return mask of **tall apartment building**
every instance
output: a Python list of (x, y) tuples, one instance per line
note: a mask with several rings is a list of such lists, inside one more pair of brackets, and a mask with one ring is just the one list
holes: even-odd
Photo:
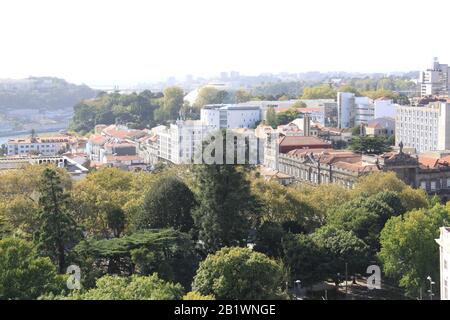
[(161, 126), (151, 129), (158, 136), (158, 156), (159, 158), (176, 164), (191, 163), (196, 153), (201, 151), (202, 142), (215, 128), (212, 126), (203, 124), (201, 120), (187, 120), (183, 121), (178, 121), (174, 124), (171, 123), (169, 127)]
[(366, 124), (370, 121), (374, 119), (374, 107), (373, 100), (367, 97), (356, 97), (354, 93), (344, 92), (338, 92), (337, 97), (337, 108), (338, 128), (348, 128), (356, 126), (362, 124)]
[(397, 146), (402, 142), (405, 147), (410, 147), (415, 148), (417, 153), (439, 150), (446, 150), (450, 149), (450, 103), (440, 102), (435, 102), (425, 106), (397, 106), (396, 123), (396, 137), (395, 141)]
[(216, 129), (226, 129), (249, 128), (257, 127), (255, 126), (261, 119), (261, 111), (260, 107), (256, 105), (238, 104), (220, 104), (216, 105), (205, 105), (201, 110), (201, 121), (208, 126), (212, 126)]
[(429, 96), (441, 96), (448, 97), (449, 95), (450, 85), (449, 68), (448, 64), (440, 64), (437, 58), (434, 59), (430, 68), (420, 73), (419, 81), (420, 87), (421, 97)]

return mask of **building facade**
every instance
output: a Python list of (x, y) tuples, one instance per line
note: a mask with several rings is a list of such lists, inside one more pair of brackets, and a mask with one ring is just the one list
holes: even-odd
[(436, 195), (444, 202), (450, 200), (450, 153), (445, 155), (439, 154), (415, 156), (404, 153), (402, 146), (399, 152), (387, 153), (379, 156), (358, 154), (345, 150), (323, 149), (302, 149), (292, 150), (286, 153), (280, 153), (276, 155), (276, 165), (270, 168), (291, 176), (298, 181), (313, 184), (336, 183), (351, 189), (359, 177), (376, 171), (395, 172), (400, 179), (413, 188), (421, 188), (431, 196)]
[(205, 105), (201, 110), (201, 121), (204, 125), (212, 127), (216, 129), (226, 129), (249, 128), (254, 128), (259, 121), (261, 121), (261, 110), (259, 106), (242, 104), (233, 105), (231, 104), (225, 105)]
[(356, 97), (354, 93), (346, 92), (338, 92), (337, 97), (337, 110), (338, 128), (349, 128), (363, 124), (367, 124), (367, 123), (375, 118), (375, 112), (373, 100), (367, 97)]
[(202, 142), (217, 128), (212, 125), (205, 125), (202, 120), (181, 120), (167, 127), (161, 126), (152, 129), (157, 136), (158, 156), (162, 161), (168, 161), (175, 164), (192, 163), (194, 156), (201, 152), (202, 148)]
[(6, 143), (8, 156), (21, 155), (29, 155), (33, 154), (36, 155), (40, 154), (46, 156), (54, 156), (61, 152), (62, 152), (69, 148), (69, 145), (71, 141), (70, 137), (59, 136), (57, 137), (46, 137), (24, 138), (11, 139)]
[(374, 117), (375, 119), (388, 117), (391, 118), (395, 118), (396, 114), (396, 108), (397, 104), (394, 104), (392, 99), (381, 98), (374, 100)]
[(300, 182), (316, 185), (322, 184), (333, 183), (341, 185), (347, 188), (352, 188), (359, 177), (374, 171), (379, 171), (379, 168), (373, 164), (363, 164), (361, 161), (361, 156), (352, 152), (343, 150), (311, 149), (313, 150), (294, 150), (284, 154), (280, 153), (278, 157), (279, 164), (278, 168), (280, 172), (292, 176), (296, 180)]
[(395, 127), (396, 129), (396, 137), (395, 139), (397, 147), (402, 142), (405, 147), (415, 148), (418, 153), (437, 150), (446, 150), (450, 149), (450, 103), (442, 102), (435, 102), (425, 106), (397, 106), (397, 111)]
[(375, 118), (375, 113), (373, 100), (367, 97), (355, 97), (354, 114), (353, 126), (358, 126), (364, 124), (365, 126), (369, 122)]
[(0, 170), (17, 170), (22, 168), (28, 165), (54, 165), (60, 168), (65, 168), (71, 176), (75, 179), (79, 179), (85, 177), (89, 170), (80, 164), (76, 162), (68, 157), (64, 156), (50, 156), (36, 155), (38, 156), (30, 155), (26, 156), (22, 156), (4, 157), (0, 158)]
[(365, 133), (366, 135), (371, 136), (381, 136), (390, 137), (395, 135), (395, 120), (392, 118), (384, 117), (386, 118), (380, 118), (369, 121), (369, 123), (364, 127)]
[(353, 124), (351, 120), (354, 115), (354, 110), (355, 96), (353, 93), (343, 92), (338, 92), (337, 97), (337, 108), (338, 124), (338, 128), (349, 128), (353, 126)]
[(420, 87), (420, 92), (422, 97), (429, 96), (437, 96), (448, 97), (449, 95), (450, 84), (449, 71), (449, 66), (446, 64), (440, 64), (437, 58), (434, 59), (430, 68), (420, 73), (419, 81)]

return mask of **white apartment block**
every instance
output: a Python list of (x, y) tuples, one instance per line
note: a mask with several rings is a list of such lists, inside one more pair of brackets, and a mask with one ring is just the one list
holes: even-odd
[(440, 250), (440, 294), (441, 300), (450, 300), (448, 289), (450, 278), (450, 228), (444, 227), (440, 227), (440, 238), (435, 240), (439, 244)]
[(366, 124), (375, 118), (374, 113), (374, 107), (373, 100), (367, 97), (355, 97), (355, 93), (343, 92), (338, 92), (337, 97), (337, 109), (338, 127), (343, 129), (346, 128), (350, 128), (362, 124)]
[(439, 96), (448, 97), (450, 88), (449, 67), (447, 64), (440, 64), (437, 58), (434, 58), (431, 68), (424, 71), (420, 73), (419, 81), (421, 93), (421, 97), (430, 96)]
[(213, 126), (203, 124), (201, 120), (187, 120), (183, 121), (178, 121), (168, 127), (164, 126), (159, 126), (152, 129), (152, 130), (158, 137), (158, 157), (164, 160), (177, 164), (188, 163), (192, 163), (195, 155), (201, 152), (202, 143), (209, 133), (213, 132), (215, 128)]
[(11, 139), (6, 143), (8, 156), (21, 155), (38, 154), (46, 156), (54, 156), (67, 147), (70, 141), (68, 137), (38, 137), (34, 138), (21, 138)]
[(425, 106), (397, 106), (396, 125), (395, 123), (396, 137), (395, 139), (397, 147), (401, 141), (405, 147), (415, 148), (417, 153), (440, 150), (450, 150), (450, 103), (440, 102), (435, 102)]
[(381, 98), (374, 101), (374, 117), (375, 119), (384, 118), (391, 118), (395, 119), (396, 113), (396, 106), (398, 105), (393, 103), (393, 101), (394, 100)]
[(261, 111), (260, 107), (256, 105), (236, 104), (235, 105), (229, 104), (222, 104), (218, 105), (205, 105), (201, 110), (201, 122), (207, 126), (211, 126), (216, 129), (226, 129), (249, 128), (254, 128), (259, 121), (261, 121)]

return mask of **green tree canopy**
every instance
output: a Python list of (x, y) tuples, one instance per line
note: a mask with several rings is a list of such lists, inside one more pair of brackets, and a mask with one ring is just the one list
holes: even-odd
[(100, 278), (96, 282), (96, 287), (88, 290), (87, 291), (75, 292), (66, 297), (57, 297), (58, 299), (79, 300), (179, 300), (182, 298), (184, 289), (181, 285), (167, 282), (159, 278), (156, 273), (149, 276), (139, 276), (135, 275), (128, 277), (122, 277), (106, 275)]
[(351, 231), (342, 230), (330, 225), (319, 228), (312, 235), (312, 239), (324, 254), (326, 258), (321, 267), (324, 272), (337, 283), (338, 279), (337, 275), (339, 272), (342, 276), (345, 271), (345, 264), (348, 263), (348, 271), (352, 273), (358, 272), (362, 272), (363, 268), (367, 266), (368, 259), (370, 252), (369, 247)]
[(164, 89), (163, 94), (164, 95), (163, 100), (163, 115), (167, 116), (167, 119), (156, 119), (159, 120), (167, 120), (171, 119), (173, 120), (179, 118), (179, 114), (182, 107), (183, 106), (184, 94), (183, 90), (178, 87), (175, 86)]
[(69, 254), (69, 250), (81, 239), (81, 233), (76, 224), (71, 214), (68, 198), (69, 194), (65, 193), (61, 185), (61, 180), (56, 170), (47, 167), (43, 172), (40, 188), (39, 209), (38, 219), (40, 226), (35, 235), (35, 239), (38, 249), (45, 255), (50, 257), (57, 264), (59, 273), (64, 273), (68, 263), (67, 258)]
[(292, 107), (285, 111), (281, 112), (280, 112), (276, 115), (277, 117), (277, 125), (284, 125), (289, 123), (298, 118), (299, 118), (300, 113), (297, 111), (297, 107), (292, 106)]
[(400, 215), (405, 212), (405, 208), (402, 206), (400, 198), (397, 193), (390, 191), (385, 191), (369, 197), (361, 196), (356, 198), (336, 208), (329, 213), (328, 224), (344, 230), (351, 231), (358, 237), (371, 247), (373, 253), (378, 252), (379, 248), (379, 241), (378, 237), (386, 222), (390, 217)]
[(172, 228), (180, 230), (183, 232), (189, 232), (193, 226), (193, 221), (191, 213), (195, 205), (195, 200), (194, 195), (184, 182), (175, 177), (162, 177), (156, 182), (154, 187), (146, 193), (141, 211), (134, 218), (134, 230), (145, 229)]
[(97, 240), (90, 239), (80, 242), (75, 249), (78, 254), (79, 262), (84, 265), (83, 269), (89, 271), (86, 275), (85, 281), (89, 287), (92, 282), (92, 278), (104, 274), (127, 275), (135, 273), (146, 275), (156, 272), (163, 278), (169, 281), (179, 282), (184, 285), (189, 284), (191, 280), (198, 262), (198, 258), (194, 249), (194, 244), (189, 236), (178, 231), (167, 229), (162, 230), (154, 230), (142, 231), (118, 238)]
[(39, 256), (36, 250), (30, 242), (23, 240), (12, 238), (0, 239), (0, 300), (9, 299), (35, 299), (42, 295), (52, 292), (62, 287), (62, 280), (57, 277), (56, 269), (49, 258)]
[(274, 107), (270, 106), (269, 106), (266, 112), (266, 119), (267, 125), (271, 126), (272, 128), (276, 128), (278, 124), (277, 114), (276, 113)]
[(337, 91), (340, 92), (347, 92), (355, 94), (355, 96), (361, 96), (361, 94), (358, 89), (350, 85), (345, 85), (340, 87), (339, 87)]
[(252, 95), (248, 92), (243, 89), (240, 89), (235, 92), (235, 103), (242, 103), (250, 101), (252, 99)]
[(214, 254), (210, 254), (200, 265), (195, 276), (193, 284), (193, 289), (203, 295), (213, 295), (218, 299), (246, 299), (250, 300), (267, 299), (275, 299), (284, 297), (283, 290), (285, 281), (283, 269), (280, 264), (261, 253), (255, 252), (247, 248), (233, 248), (225, 247)]
[(170, 119), (172, 110), (174, 115), (178, 112), (177, 108), (179, 100), (178, 98), (171, 98), (166, 100), (168, 104), (164, 104), (161, 93), (152, 93), (149, 89), (138, 94), (134, 93), (130, 94), (120, 94), (116, 92), (108, 94), (102, 94), (93, 99), (83, 100), (74, 106), (74, 115), (71, 121), (70, 128), (75, 131), (82, 134), (92, 131), (97, 124), (103, 124), (108, 125), (118, 123), (126, 124), (132, 128), (141, 129), (155, 125), (154, 118), (154, 112), (162, 106), (161, 110), (169, 110), (168, 117)]
[(205, 86), (200, 89), (196, 100), (194, 104), (194, 106), (198, 108), (202, 108), (204, 105), (211, 104), (219, 104), (226, 103), (229, 96), (228, 92), (224, 90), (220, 90), (213, 87), (211, 87)]
[(420, 287), (424, 289), (428, 287), (427, 277), (430, 276), (437, 284), (435, 288), (439, 288), (439, 247), (434, 240), (439, 237), (439, 228), (446, 225), (450, 222), (450, 217), (449, 213), (444, 206), (438, 204), (430, 209), (420, 209), (409, 212), (402, 216), (393, 217), (388, 220), (380, 236), (381, 248), (379, 257), (383, 264), (383, 270), (386, 275), (398, 282), (399, 286), (404, 288), (408, 296), (414, 298), (419, 296)]
[(304, 88), (303, 93), (301, 99), (335, 99), (336, 97), (336, 91), (328, 85), (319, 85), (321, 86), (309, 87)]
[(194, 219), (195, 225), (199, 233), (199, 238), (204, 245), (205, 251), (211, 253), (225, 246), (233, 246), (245, 244), (250, 226), (250, 214), (255, 214), (254, 198), (250, 191), (250, 185), (244, 175), (243, 169), (233, 165), (194, 165), (194, 179), (197, 186), (196, 195), (198, 205), (194, 211)]
[(325, 280), (329, 272), (326, 268), (327, 266), (326, 261), (327, 257), (325, 255), (326, 251), (321, 248), (313, 239), (310, 235), (300, 234), (288, 234), (283, 238), (282, 245), (282, 260), (289, 269), (292, 283), (292, 281), (300, 280), (302, 285), (307, 287), (315, 284), (320, 281)]
[(358, 136), (352, 138), (350, 145), (350, 149), (356, 152), (366, 154), (380, 154), (391, 151), (391, 147), (389, 143), (385, 137), (379, 136), (374, 137), (368, 136)]

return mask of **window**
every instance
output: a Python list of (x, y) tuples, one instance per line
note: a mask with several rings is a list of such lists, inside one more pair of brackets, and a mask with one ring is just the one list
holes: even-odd
[(431, 191), (435, 191), (436, 189), (436, 181), (431, 181), (430, 186)]
[(427, 188), (426, 183), (426, 181), (421, 181), (420, 184), (420, 188), (424, 190), (428, 189)]

